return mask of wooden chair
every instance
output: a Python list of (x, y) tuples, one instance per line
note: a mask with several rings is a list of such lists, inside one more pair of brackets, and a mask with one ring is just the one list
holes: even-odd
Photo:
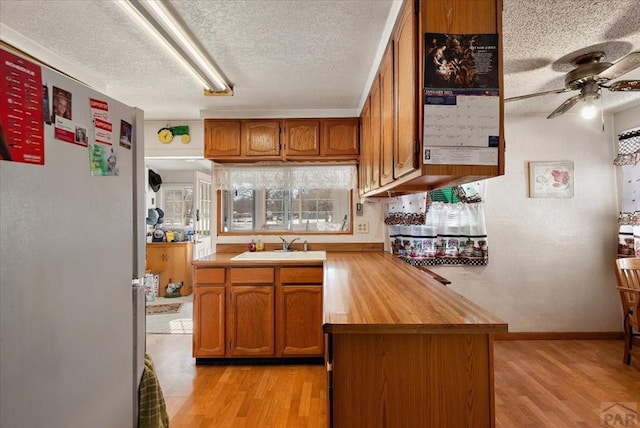
[(640, 360), (640, 350), (636, 349), (632, 349), (634, 337), (640, 337), (640, 258), (621, 258), (616, 260), (616, 275), (618, 284), (617, 288), (620, 293), (624, 314), (625, 351), (624, 352), (623, 362), (629, 366), (632, 356)]

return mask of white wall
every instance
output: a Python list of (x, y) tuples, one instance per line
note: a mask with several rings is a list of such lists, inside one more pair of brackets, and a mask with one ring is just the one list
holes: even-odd
[(633, 128), (640, 127), (640, 105), (637, 106), (618, 113), (614, 115), (614, 131), (616, 135), (620, 133)]
[[(506, 175), (487, 180), (486, 211), (490, 257), (488, 267), (438, 267), (433, 270), (452, 281), (451, 288), (507, 321), (511, 332), (622, 331), (622, 320), (619, 297), (615, 288), (614, 265), (617, 241), (617, 194), (613, 162), (615, 141), (611, 118), (607, 119), (606, 132), (602, 132), (601, 123), (584, 121), (574, 114), (566, 114), (556, 119), (507, 117), (505, 125), (506, 145)], [(575, 175), (575, 193), (572, 199), (533, 199), (527, 197), (527, 161), (573, 160)]]
[[(183, 156), (188, 157), (202, 158), (204, 153), (204, 123), (201, 119), (194, 121), (145, 121), (144, 131), (145, 141), (145, 157)], [(179, 136), (175, 136), (172, 142), (165, 144), (161, 143), (157, 136), (158, 130), (164, 127), (178, 126), (185, 125), (189, 126), (189, 131), (191, 139), (188, 144), (183, 144)]]

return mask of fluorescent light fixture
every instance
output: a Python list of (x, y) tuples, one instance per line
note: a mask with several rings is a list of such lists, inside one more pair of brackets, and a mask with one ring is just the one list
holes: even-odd
[(205, 95), (233, 95), (233, 89), (225, 81), (221, 74), (208, 58), (206, 53), (202, 51), (184, 28), (162, 1), (154, 0), (124, 0), (117, 3), (126, 11), (154, 37), (204, 88)]

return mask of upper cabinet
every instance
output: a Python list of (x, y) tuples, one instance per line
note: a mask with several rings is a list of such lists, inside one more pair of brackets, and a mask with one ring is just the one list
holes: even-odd
[(359, 118), (333, 118), (331, 119), (280, 119), (257, 120), (249, 119), (225, 120), (209, 119), (205, 120), (205, 157), (218, 162), (248, 162), (266, 160), (357, 160), (359, 156)]
[[(502, 64), (502, 0), (404, 0), (361, 115), (362, 127), (360, 174), (360, 194), (366, 196), (414, 193), (504, 175), (504, 129)], [(435, 74), (441, 80), (435, 84), (432, 78)], [(442, 48), (440, 57), (436, 48)]]
[(242, 131), (242, 146), (241, 153), (246, 156), (254, 156), (267, 157), (280, 155), (280, 122), (273, 120), (254, 120), (252, 121), (244, 121)]
[(285, 153), (287, 157), (304, 156), (316, 156), (320, 154), (320, 120), (306, 119), (295, 119), (291, 120), (284, 120), (284, 141)]
[(345, 156), (351, 158), (358, 155), (359, 151), (358, 132), (358, 118), (347, 118), (345, 119), (327, 119), (322, 121), (322, 153), (328, 156), (337, 157)]
[(395, 101), (396, 109), (394, 119), (396, 132), (394, 145), (394, 169), (393, 174), (394, 178), (399, 178), (417, 168), (418, 162), (416, 149), (418, 142), (418, 112), (417, 105), (418, 93), (417, 58), (416, 52), (419, 45), (417, 37), (417, 17), (412, 1), (406, 1), (400, 14), (393, 40), (395, 55)]
[(229, 157), (236, 157), (241, 155), (241, 122), (238, 120), (225, 120), (213, 121), (205, 120), (205, 142), (204, 155), (206, 158)]

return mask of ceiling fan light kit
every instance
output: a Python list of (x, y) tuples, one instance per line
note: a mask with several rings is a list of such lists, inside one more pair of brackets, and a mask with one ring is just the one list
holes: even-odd
[(580, 101), (583, 101), (581, 116), (588, 120), (597, 116), (599, 110), (595, 103), (601, 97), (600, 88), (606, 88), (613, 92), (622, 91), (640, 91), (640, 80), (623, 80), (607, 85), (607, 83), (635, 69), (640, 67), (640, 51), (631, 52), (614, 63), (603, 61), (605, 52), (595, 51), (577, 56), (571, 62), (574, 68), (565, 75), (564, 82), (564, 88), (507, 98), (506, 102), (521, 100), (549, 94), (557, 94), (580, 89), (580, 93), (571, 97), (565, 101), (549, 115), (547, 119), (555, 118), (563, 114)]

